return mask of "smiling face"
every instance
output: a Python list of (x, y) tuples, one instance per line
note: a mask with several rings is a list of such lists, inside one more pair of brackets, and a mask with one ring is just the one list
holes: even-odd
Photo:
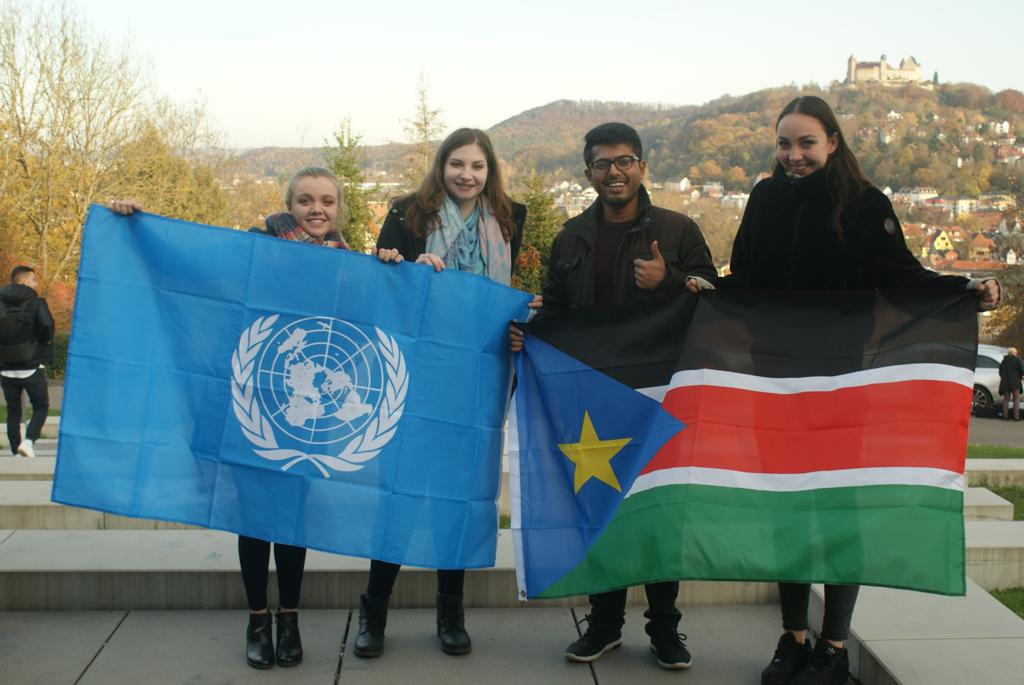
[[(606, 172), (597, 172), (588, 167), (585, 171), (586, 176), (605, 205), (613, 207), (624, 207), (635, 201), (646, 169), (645, 160), (636, 161), (627, 169), (623, 170), (612, 164)], [(598, 160), (613, 160), (620, 157), (638, 155), (632, 146), (624, 142), (612, 145), (593, 145), (591, 163)]]
[(485, 187), (488, 179), (488, 164), (484, 150), (475, 142), (455, 149), (450, 153), (444, 165), (443, 175), (444, 185), (447, 192), (460, 208), (471, 207)]
[(776, 155), (779, 162), (787, 172), (797, 176), (805, 176), (824, 167), (830, 156), (838, 148), (838, 134), (828, 135), (823, 125), (817, 118), (802, 113), (790, 113), (781, 118), (777, 127)]
[(330, 230), (334, 229), (338, 210), (338, 192), (332, 180), (326, 177), (306, 176), (297, 180), (294, 185), (291, 203), (288, 208), (301, 229), (313, 238), (322, 239)]

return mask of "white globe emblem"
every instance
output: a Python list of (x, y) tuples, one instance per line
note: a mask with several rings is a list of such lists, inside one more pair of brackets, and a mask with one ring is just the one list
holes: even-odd
[[(307, 317), (274, 329), (278, 314), (259, 318), (241, 334), (238, 346), (233, 354), (231, 386), (234, 412), (244, 436), (255, 446), (254, 453), (265, 459), (284, 462), (282, 471), (307, 460), (329, 479), (329, 469), (336, 471), (358, 471), (393, 438), (403, 411), (409, 381), (403, 354), (394, 338), (375, 327), (375, 339), (348, 322), (328, 317)], [(277, 442), (279, 433), (302, 445), (304, 449), (282, 446)]]
[(386, 378), (381, 359), (375, 344), (360, 330), (346, 322), (326, 317), (309, 317), (281, 327), (264, 345), (259, 361), (256, 382), (261, 405), (276, 429), (294, 439), (312, 445), (326, 445), (349, 439), (362, 430), (376, 413), (385, 389)]

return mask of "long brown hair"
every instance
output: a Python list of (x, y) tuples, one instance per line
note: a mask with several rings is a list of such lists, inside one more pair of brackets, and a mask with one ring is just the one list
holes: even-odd
[(482, 193), (499, 224), (505, 241), (510, 241), (514, 231), (511, 200), (505, 192), (500, 168), (490, 138), (480, 129), (460, 128), (449, 135), (443, 142), (433, 158), (430, 170), (414, 193), (406, 213), (407, 224), (414, 235), (422, 238), (432, 229), (447, 193), (444, 183), (444, 169), (450, 155), (458, 148), (476, 143), (484, 153), (488, 168), (487, 179)]
[[(843, 233), (840, 223), (840, 217), (844, 209), (866, 188), (873, 185), (862, 171), (841, 130), (837, 119), (831, 107), (822, 99), (816, 96), (808, 95), (795, 98), (785, 106), (776, 121), (776, 127), (786, 115), (794, 113), (807, 115), (819, 121), (822, 125), (829, 140), (835, 135), (838, 142), (836, 150), (830, 155), (824, 170), (827, 188), (830, 196), (831, 205), (830, 225), (841, 238)], [(773, 172), (779, 164), (777, 156), (773, 163)]]

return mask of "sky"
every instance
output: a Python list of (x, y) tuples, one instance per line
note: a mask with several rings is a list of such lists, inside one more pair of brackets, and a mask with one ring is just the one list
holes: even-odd
[[(366, 144), (406, 140), (405, 123), (414, 113), (419, 75), (426, 79), (430, 104), (441, 111), (441, 123), (449, 130), (462, 126), (487, 128), (521, 112), (560, 99), (698, 105), (726, 94), (740, 95), (766, 87), (843, 80), (849, 55), (874, 62), (884, 53), (892, 64), (911, 54), (921, 63), (923, 77), (979, 83), (995, 91), (1010, 88), (1024, 90), (1024, 43), (1017, 35), (1024, 24), (1024, 3), (994, 0), (972, 2), (864, 0), (846, 3), (658, 0), (569, 2), (522, 0), (495, 2), (432, 0), (174, 0), (66, 0), (96, 37), (115, 47), (128, 43), (153, 93), (183, 104), (202, 102), (227, 147), (320, 146), (346, 117)], [(30, 5), (53, 6), (48, 0), (22, 0)]]

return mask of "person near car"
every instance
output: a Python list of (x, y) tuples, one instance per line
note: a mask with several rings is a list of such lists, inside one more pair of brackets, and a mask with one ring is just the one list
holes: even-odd
[[(34, 269), (20, 264), (11, 271), (10, 284), (0, 290), (0, 381), (7, 406), (7, 433), (12, 453), (28, 458), (35, 457), (34, 444), (39, 438), (49, 410), (48, 384), (43, 370), (45, 364), (52, 363), (52, 345), (54, 322), (45, 299), (38, 296), (39, 283)], [(32, 413), (23, 437), (21, 431), (22, 407), (22, 393), (27, 394), (32, 407)]]
[(1018, 349), (1010, 347), (1001, 362), (999, 368), (999, 374), (1000, 380), (999, 393), (1003, 398), (1003, 407), (1002, 414), (1004, 419), (1010, 419), (1010, 403), (1012, 400), (1014, 413), (1013, 420), (1020, 420), (1020, 400), (1022, 388), (1022, 377), (1024, 377), (1024, 363), (1018, 356)]

